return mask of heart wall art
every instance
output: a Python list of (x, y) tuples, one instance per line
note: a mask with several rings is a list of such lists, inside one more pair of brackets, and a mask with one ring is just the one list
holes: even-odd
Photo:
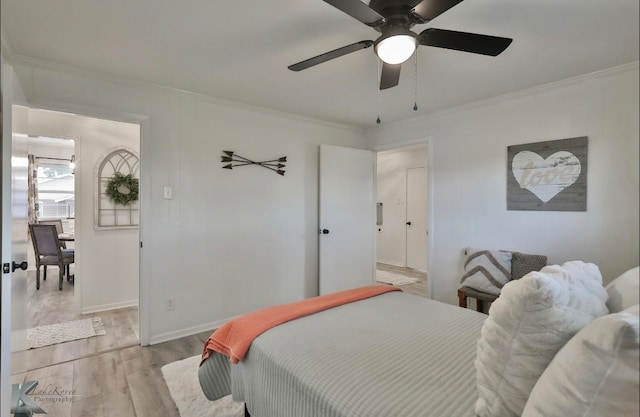
[(540, 142), (511, 146), (507, 148), (508, 157), (507, 176), (507, 210), (565, 211), (586, 211), (588, 137), (583, 137)]

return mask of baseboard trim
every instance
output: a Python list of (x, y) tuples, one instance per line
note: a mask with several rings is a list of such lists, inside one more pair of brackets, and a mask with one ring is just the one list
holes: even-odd
[(389, 261), (382, 260), (378, 260), (375, 262), (380, 263), (386, 265), (394, 266), (399, 267), (404, 267), (404, 264), (402, 263), (397, 263)]
[(215, 321), (195, 326), (185, 328), (175, 331), (163, 333), (156, 335), (152, 335), (150, 338), (150, 345), (154, 345), (160, 343), (196, 334), (218, 328), (236, 317), (231, 317), (231, 318), (220, 320)]
[(105, 311), (131, 307), (138, 307), (139, 303), (138, 299), (132, 299), (134, 300), (129, 300), (121, 302), (94, 306), (85, 307), (81, 309), (81, 314), (90, 314)]

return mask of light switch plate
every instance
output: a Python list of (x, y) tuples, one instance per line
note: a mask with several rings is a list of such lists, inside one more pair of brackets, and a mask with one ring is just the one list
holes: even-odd
[(170, 186), (164, 186), (164, 199), (172, 199), (172, 187)]

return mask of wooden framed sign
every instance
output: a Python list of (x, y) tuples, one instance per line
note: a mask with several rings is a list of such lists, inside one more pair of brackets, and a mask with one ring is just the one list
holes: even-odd
[(583, 137), (540, 142), (511, 146), (507, 148), (508, 159), (507, 170), (507, 210), (564, 211), (586, 211), (588, 137)]

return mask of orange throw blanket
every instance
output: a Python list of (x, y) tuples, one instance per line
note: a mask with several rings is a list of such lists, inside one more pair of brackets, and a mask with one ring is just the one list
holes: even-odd
[(401, 289), (393, 286), (372, 285), (316, 297), (292, 303), (274, 306), (253, 312), (239, 317), (227, 323), (215, 331), (209, 338), (204, 348), (201, 364), (214, 351), (230, 357), (231, 363), (237, 363), (244, 358), (253, 340), (266, 331), (280, 324), (305, 316), (331, 308), (393, 291), (401, 291)]

